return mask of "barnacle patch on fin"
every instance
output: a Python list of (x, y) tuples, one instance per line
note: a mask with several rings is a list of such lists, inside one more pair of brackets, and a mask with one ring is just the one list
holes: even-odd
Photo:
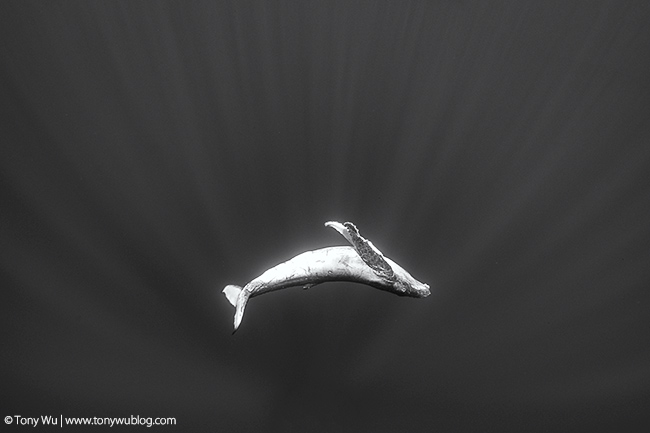
[(333, 221), (325, 223), (325, 225), (335, 229), (348, 240), (362, 260), (378, 275), (383, 278), (390, 281), (395, 281), (395, 276), (391, 267), (386, 261), (382, 253), (368, 240), (362, 237), (354, 224), (350, 222), (346, 222), (343, 224)]

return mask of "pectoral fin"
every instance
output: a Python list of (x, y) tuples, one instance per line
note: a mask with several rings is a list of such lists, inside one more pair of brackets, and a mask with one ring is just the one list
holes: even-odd
[(353, 247), (362, 260), (379, 276), (389, 281), (395, 281), (395, 276), (393, 270), (386, 260), (381, 252), (368, 240), (362, 237), (354, 224), (350, 222), (341, 223), (334, 221), (325, 222), (325, 226), (333, 228), (346, 238)]

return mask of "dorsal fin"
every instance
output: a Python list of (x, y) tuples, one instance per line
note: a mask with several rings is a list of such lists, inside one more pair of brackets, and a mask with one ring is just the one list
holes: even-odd
[(394, 281), (395, 277), (394, 273), (390, 265), (388, 264), (383, 255), (370, 241), (362, 237), (354, 224), (350, 222), (341, 223), (334, 221), (325, 222), (325, 226), (333, 228), (346, 238), (353, 247), (362, 260), (379, 276), (390, 281)]

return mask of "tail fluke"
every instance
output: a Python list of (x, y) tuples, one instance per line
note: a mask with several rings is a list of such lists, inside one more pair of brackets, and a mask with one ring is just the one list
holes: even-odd
[(222, 291), (226, 297), (233, 307), (236, 307), (236, 304), (237, 298), (242, 289), (242, 287), (235, 285), (227, 285)]
[(236, 309), (234, 317), (234, 329), (233, 333), (237, 330), (242, 320), (247, 301), (248, 301), (250, 294), (247, 290), (243, 290), (242, 287), (234, 285), (228, 285), (222, 290), (228, 300)]

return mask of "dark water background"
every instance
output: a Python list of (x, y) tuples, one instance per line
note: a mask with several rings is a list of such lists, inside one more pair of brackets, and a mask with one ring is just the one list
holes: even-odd
[[(3, 1), (0, 6), (0, 264), (2, 292), (0, 303), (0, 416), (176, 416), (179, 431), (493, 432), (649, 431), (650, 395), (650, 9), (646, 1), (551, 1), (333, 1), (47, 2)], [(269, 294), (250, 301), (241, 329), (231, 336), (233, 310), (220, 292), (227, 283), (244, 284), (269, 267), (307, 250), (345, 242), (322, 223), (330, 219), (355, 221), (363, 235), (434, 290), (428, 299), (405, 299), (358, 284), (336, 283)], [(12, 424), (6, 431), (28, 430)]]

